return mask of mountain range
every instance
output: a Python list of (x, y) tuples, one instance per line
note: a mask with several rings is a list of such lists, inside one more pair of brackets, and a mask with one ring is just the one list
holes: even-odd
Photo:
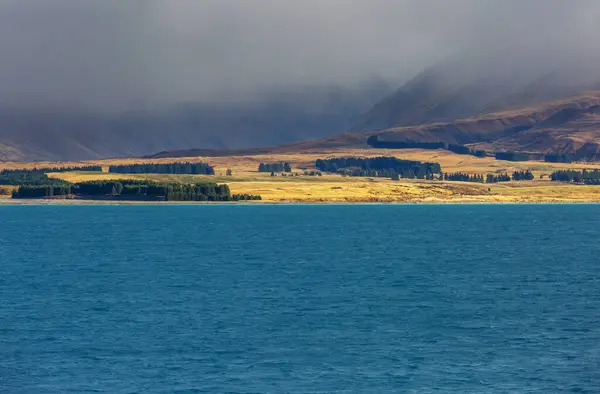
[(155, 157), (245, 153), (268, 151), (298, 150), (340, 146), (366, 146), (366, 138), (376, 134), (379, 140), (459, 143), (496, 151), (518, 151), (574, 153), (581, 157), (594, 158), (600, 151), (600, 79), (578, 74), (575, 79), (569, 72), (525, 73), (489, 73), (441, 64), (425, 70), (395, 91), (382, 80), (373, 80), (351, 88), (335, 86), (273, 91), (261, 95), (251, 102), (198, 104), (193, 103), (154, 110), (109, 113), (0, 109), (0, 160), (76, 160), (128, 156), (144, 156), (159, 152)]

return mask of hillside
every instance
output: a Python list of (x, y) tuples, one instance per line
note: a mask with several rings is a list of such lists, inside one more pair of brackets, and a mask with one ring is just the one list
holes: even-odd
[(391, 128), (375, 133), (381, 141), (420, 141), (435, 142), (440, 141), (457, 144), (473, 144), (477, 147), (501, 151), (522, 151), (545, 152), (553, 151), (575, 153), (583, 149), (594, 153), (600, 145), (600, 120), (598, 116), (600, 101), (600, 92), (591, 92), (563, 100), (554, 101), (516, 110), (496, 112), (480, 116), (462, 119), (450, 122), (441, 122), (423, 125)]
[(350, 130), (354, 132), (372, 132), (392, 128), (452, 121), (510, 110), (516, 110), (579, 95), (585, 92), (600, 90), (600, 76), (581, 70), (575, 65), (543, 72), (537, 69), (531, 70), (516, 62), (488, 62), (476, 58), (468, 60), (451, 60), (429, 68), (377, 103), (358, 120)]
[(112, 157), (172, 157), (250, 155), (364, 147), (369, 136), (376, 134), (381, 141), (416, 141), (467, 144), (477, 148), (496, 151), (518, 151), (571, 153), (580, 158), (595, 159), (600, 150), (600, 90), (593, 90), (596, 84), (559, 78), (560, 74), (548, 74), (542, 77), (512, 76), (509, 71), (492, 77), (486, 74), (437, 66), (427, 70), (390, 95), (390, 87), (378, 80), (353, 88), (327, 87), (265, 93), (252, 102), (236, 103), (189, 104), (155, 110), (109, 113), (0, 109), (0, 160), (85, 160)]
[[(560, 152), (576, 154), (580, 158), (592, 159), (600, 149), (600, 124), (595, 107), (600, 104), (600, 76), (576, 64), (543, 66), (536, 63), (530, 64), (511, 61), (510, 50), (503, 59), (457, 58), (428, 68), (393, 93), (384, 97), (360, 117), (346, 133), (319, 139), (267, 148), (262, 148), (260, 152), (274, 152), (310, 150), (343, 147), (365, 147), (367, 137), (377, 133), (379, 140), (438, 142), (470, 145), (488, 150), (503, 151)], [(155, 157), (182, 156), (207, 153), (200, 150), (188, 150), (184, 152), (163, 151)], [(220, 151), (217, 155), (236, 154), (254, 154), (253, 149), (232, 152)]]
[(518, 151), (570, 153), (590, 159), (595, 157), (600, 150), (600, 92), (588, 92), (588, 93), (564, 99), (508, 111), (495, 112), (448, 122), (439, 122), (414, 126), (396, 127), (369, 133), (346, 133), (322, 139), (256, 149), (224, 150), (209, 150), (194, 149), (174, 151), (165, 151), (149, 156), (154, 158), (171, 157), (247, 155), (290, 152), (297, 153), (327, 150), (333, 148), (353, 148), (366, 147), (366, 141), (369, 136), (376, 135), (380, 141), (403, 141), (444, 142), (450, 144), (467, 144), (477, 148), (498, 151)]

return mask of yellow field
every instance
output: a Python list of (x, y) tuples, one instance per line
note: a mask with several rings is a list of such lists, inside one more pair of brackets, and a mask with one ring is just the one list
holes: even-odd
[[(74, 182), (104, 179), (146, 179), (154, 181), (192, 183), (206, 180), (221, 183), (227, 183), (233, 193), (260, 194), (265, 202), (570, 202), (600, 202), (600, 187), (554, 183), (548, 180), (550, 173), (557, 169), (578, 168), (594, 168), (594, 165), (577, 163), (571, 164), (559, 164), (539, 162), (518, 162), (498, 161), (492, 158), (478, 158), (440, 150), (399, 150), (347, 149), (341, 150), (315, 151), (300, 153), (205, 158), (199, 157), (149, 160), (141, 159), (112, 159), (82, 162), (40, 163), (1, 163), (0, 168), (19, 168), (71, 166), (87, 164), (107, 165), (146, 162), (203, 161), (215, 166), (216, 176), (156, 174), (116, 174), (105, 172), (71, 172), (48, 174), (52, 176)], [(516, 169), (529, 169), (536, 175), (535, 181), (482, 184), (455, 182), (421, 181), (405, 180), (397, 181), (381, 178), (347, 177), (331, 174), (320, 176), (302, 176), (304, 170), (315, 170), (314, 163), (316, 159), (342, 156), (372, 157), (377, 156), (393, 156), (403, 159), (436, 162), (440, 163), (444, 172), (466, 172), (471, 174), (510, 173)], [(291, 163), (293, 172), (300, 176), (271, 177), (269, 173), (259, 173), (257, 169), (260, 162), (287, 161)], [(227, 169), (232, 169), (233, 176), (225, 176)], [(544, 179), (540, 180), (540, 175), (544, 175)]]

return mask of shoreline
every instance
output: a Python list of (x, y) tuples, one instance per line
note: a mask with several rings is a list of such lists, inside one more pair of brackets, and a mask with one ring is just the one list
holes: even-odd
[(157, 206), (182, 205), (205, 206), (232, 206), (241, 205), (245, 206), (254, 205), (571, 205), (575, 204), (580, 205), (593, 205), (600, 204), (600, 201), (591, 200), (587, 201), (578, 200), (562, 201), (551, 200), (529, 201), (496, 201), (492, 200), (488, 201), (464, 199), (448, 200), (406, 201), (269, 201), (235, 202), (218, 201), (208, 202), (176, 201), (120, 201), (98, 200), (63, 200), (55, 199), (50, 200), (39, 199), (15, 200), (10, 199), (0, 199), (0, 206), (92, 206), (97, 205), (124, 206), (139, 205), (144, 206), (153, 205)]
[[(488, 158), (460, 155), (451, 152), (413, 149), (389, 151), (381, 149), (375, 153), (388, 155), (396, 159), (439, 163), (446, 173), (457, 172), (470, 175), (495, 174), (507, 174), (518, 171), (530, 171), (534, 176), (534, 180), (515, 180), (489, 183), (454, 181), (407, 179), (393, 180), (387, 177), (361, 176), (351, 177), (333, 173), (324, 173), (320, 176), (310, 176), (305, 173), (318, 170), (315, 163), (321, 158), (356, 157), (361, 158), (373, 156), (373, 149), (357, 148), (353, 149), (332, 149), (324, 152), (283, 153), (266, 155), (227, 157), (191, 157), (178, 159), (193, 162), (206, 162), (215, 168), (215, 175), (142, 173), (138, 174), (125, 174), (105, 172), (107, 166), (140, 164), (140, 159), (110, 159), (86, 162), (103, 168), (103, 172), (91, 171), (72, 171), (48, 173), (48, 178), (56, 178), (73, 184), (92, 181), (107, 182), (125, 180), (164, 183), (177, 183), (189, 185), (207, 182), (229, 185), (231, 194), (261, 195), (262, 201), (213, 202), (116, 200), (111, 198), (107, 201), (80, 199), (53, 200), (37, 199), (12, 200), (9, 194), (0, 198), (0, 205), (162, 205), (185, 204), (193, 205), (266, 204), (278, 205), (297, 204), (324, 205), (382, 204), (565, 204), (600, 203), (600, 186), (586, 185), (568, 182), (554, 182), (549, 178), (553, 172), (563, 170), (593, 168), (591, 164), (579, 164), (548, 163), (536, 161), (510, 162)], [(296, 176), (290, 177), (257, 171), (261, 164), (289, 162)], [(49, 163), (48, 166), (74, 166), (82, 163)], [(153, 163), (160, 164), (171, 163), (174, 159), (154, 159)], [(11, 168), (23, 165), (12, 163), (3, 167)], [(226, 170), (231, 170), (233, 175), (226, 175)]]

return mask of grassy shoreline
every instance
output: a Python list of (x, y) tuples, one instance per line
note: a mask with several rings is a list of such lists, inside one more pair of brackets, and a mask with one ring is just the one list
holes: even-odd
[[(97, 160), (82, 162), (35, 163), (0, 163), (0, 169), (89, 165), (101, 165), (105, 172), (87, 172), (81, 171), (50, 173), (49, 176), (75, 183), (94, 180), (110, 180), (129, 179), (162, 182), (194, 183), (207, 181), (228, 184), (232, 194), (260, 194), (264, 200), (250, 202), (254, 204), (350, 204), (383, 203), (436, 204), (451, 203), (593, 203), (600, 202), (600, 186), (592, 186), (551, 182), (548, 175), (553, 171), (563, 169), (599, 168), (600, 164), (588, 163), (548, 163), (536, 161), (513, 162), (462, 155), (440, 150), (404, 149), (400, 150), (382, 149), (332, 149), (299, 153), (295, 152), (249, 156), (212, 157), (195, 157), (171, 159), (147, 159), (137, 158)], [(462, 182), (409, 180), (403, 179), (396, 181), (387, 178), (345, 177), (338, 174), (324, 174), (320, 176), (303, 175), (305, 171), (315, 171), (315, 159), (346, 156), (364, 157), (393, 156), (402, 159), (441, 163), (443, 172), (462, 172), (472, 174), (495, 174), (529, 169), (535, 174), (535, 180), (488, 184)], [(215, 175), (137, 174), (107, 173), (106, 169), (109, 165), (153, 162), (164, 163), (174, 161), (206, 162), (215, 167)], [(0, 197), (0, 204), (124, 204), (177, 204), (182, 202), (114, 201), (80, 200), (25, 200), (17, 201)], [(257, 171), (260, 162), (288, 161), (292, 164), (292, 172), (300, 176), (275, 176)], [(227, 168), (234, 173), (230, 176), (225, 175)], [(214, 204), (218, 202), (203, 203)]]

